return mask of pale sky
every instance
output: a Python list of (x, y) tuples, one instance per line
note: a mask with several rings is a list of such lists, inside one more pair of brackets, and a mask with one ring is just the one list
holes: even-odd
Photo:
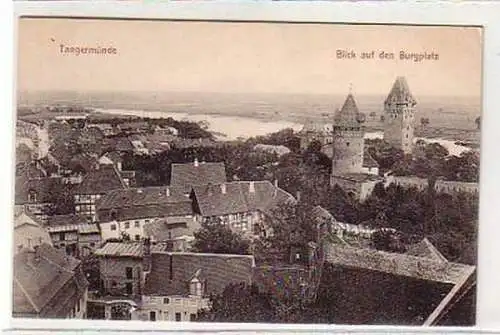
[[(118, 20), (37, 19), (21, 19), (18, 32), (18, 91), (54, 90), (97, 91), (184, 91), (237, 93), (293, 93), (346, 94), (351, 83), (355, 94), (386, 94), (397, 76), (405, 76), (412, 91), (419, 95), (479, 96), (481, 91), (481, 32), (479, 28), (313, 24), (145, 21)], [(89, 47), (115, 47), (118, 55), (70, 55), (60, 53), (60, 45)], [(400, 50), (419, 53), (425, 51), (439, 54), (439, 60), (426, 60), (419, 62), (398, 60)], [(354, 60), (336, 59), (336, 49), (355, 50), (358, 58)], [(396, 60), (378, 60), (378, 53), (382, 50), (395, 53)], [(375, 59), (360, 60), (360, 53), (375, 50)]]

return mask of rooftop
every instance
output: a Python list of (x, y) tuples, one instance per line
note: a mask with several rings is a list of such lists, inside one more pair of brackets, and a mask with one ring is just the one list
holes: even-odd
[(364, 121), (353, 96), (351, 93), (349, 93), (341, 109), (336, 112), (334, 119), (334, 125), (341, 127), (359, 127), (362, 122)]
[(189, 289), (188, 282), (196, 275), (199, 280), (206, 283), (206, 288), (205, 295), (212, 293), (222, 293), (225, 287), (232, 283), (251, 282), (253, 268), (255, 265), (254, 257), (249, 255), (210, 254), (200, 253), (176, 252), (162, 252), (152, 254), (152, 262), (151, 271), (146, 280), (145, 289), (145, 295), (184, 295), (189, 293)]
[(405, 77), (399, 76), (401, 77), (397, 77), (385, 101), (385, 104), (409, 104), (413, 106), (417, 103), (410, 91), (410, 90)]
[(347, 174), (337, 175), (333, 175), (333, 177), (338, 179), (342, 179), (354, 182), (361, 182), (378, 181), (382, 181), (383, 179), (382, 177), (371, 174), (363, 173), (345, 173)]
[(82, 291), (88, 285), (82, 273), (74, 272), (81, 262), (46, 244), (41, 244), (36, 251), (26, 249), (14, 256), (14, 294), (13, 313), (40, 313), (56, 295), (69, 281), (74, 279), (74, 290)]
[(174, 162), (171, 166), (171, 174), (170, 185), (176, 188), (183, 190), (186, 192), (190, 192), (193, 186), (206, 185), (210, 183), (215, 184), (223, 183), (227, 180), (226, 175), (225, 166), (223, 162), (199, 162), (196, 160), (192, 163), (187, 163), (179, 164)]
[(88, 174), (86, 174), (82, 181), (78, 186), (76, 190), (76, 194), (104, 194), (109, 191), (119, 189), (123, 189), (127, 188), (120, 174), (114, 165), (104, 165), (99, 167), (99, 169), (90, 171)]
[[(96, 250), (94, 254), (97, 256), (116, 257), (125, 257), (142, 258), (144, 255), (144, 242), (134, 242), (108, 242), (103, 246), (99, 249)], [(151, 253), (164, 251), (166, 250), (166, 246), (158, 244), (156, 245), (151, 245)]]
[(216, 216), (237, 213), (242, 213), (259, 210), (263, 212), (267, 212), (278, 204), (295, 200), (290, 194), (268, 181), (234, 181), (215, 185), (197, 186), (193, 188), (196, 201), (200, 211), (203, 216)]

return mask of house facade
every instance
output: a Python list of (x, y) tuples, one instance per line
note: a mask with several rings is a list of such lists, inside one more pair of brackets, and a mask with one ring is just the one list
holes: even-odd
[(42, 223), (31, 213), (22, 206), (16, 206), (14, 218), (14, 235), (13, 248), (14, 246), (13, 254), (16, 254), (22, 250), (28, 248), (33, 248), (42, 244), (46, 244), (52, 247), (52, 241), (49, 234), (43, 227)]
[(209, 294), (221, 294), (227, 285), (243, 283), (250, 284), (252, 280), (252, 274), (255, 263), (253, 256), (249, 255), (238, 255), (191, 253), (154, 252), (151, 258), (151, 271), (147, 276), (144, 294), (142, 298), (142, 302), (138, 309), (133, 313), (133, 319), (148, 321), (191, 321), (195, 319), (198, 311), (209, 306)]
[(96, 211), (96, 202), (105, 194), (110, 191), (120, 189), (126, 189), (127, 187), (116, 167), (112, 165), (100, 165), (97, 169), (92, 171), (85, 176), (82, 181), (77, 187), (74, 194), (75, 210), (76, 214), (88, 218), (91, 222), (95, 222), (97, 220)]
[(49, 218), (46, 228), (52, 240), (53, 244), (56, 248), (64, 250), (66, 254), (76, 257), (84, 257), (89, 255), (101, 245), (101, 237), (99, 228), (96, 223), (90, 223), (85, 217), (74, 215), (57, 215)]
[(135, 297), (140, 296), (144, 293), (145, 272), (148, 268), (144, 260), (154, 251), (162, 251), (166, 248), (161, 245), (152, 245), (145, 242), (109, 242), (94, 252), (99, 259), (99, 265), (101, 280), (101, 287), (103, 292), (103, 296), (124, 296)]
[(138, 241), (145, 237), (144, 226), (152, 223), (160, 219), (176, 222), (180, 225), (187, 227), (192, 225), (195, 221), (192, 206), (192, 202), (189, 198), (168, 186), (160, 187), (132, 188), (112, 191), (107, 193), (101, 200), (97, 209), (97, 215), (100, 223), (102, 238), (105, 241), (109, 239), (119, 239), (126, 235), (132, 240)]
[(265, 216), (278, 206), (290, 202), (295, 202), (295, 198), (285, 191), (278, 187), (277, 182), (274, 184), (268, 181), (238, 181), (236, 182), (228, 182), (216, 185), (197, 186), (193, 187), (192, 195), (194, 212), (200, 217), (202, 222), (213, 223), (220, 223), (226, 225), (233, 231), (249, 236), (254, 236), (262, 234), (265, 229), (264, 224), (264, 220)]

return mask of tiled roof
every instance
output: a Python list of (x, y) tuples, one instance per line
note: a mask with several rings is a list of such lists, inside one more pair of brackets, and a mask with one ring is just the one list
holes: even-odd
[(359, 127), (360, 125), (361, 115), (357, 106), (354, 98), (352, 94), (349, 94), (346, 99), (341, 109), (336, 112), (334, 119), (335, 123), (333, 124), (337, 127)]
[[(102, 221), (106, 221), (111, 215), (111, 211), (114, 210), (116, 214), (116, 218), (120, 220), (139, 218), (160, 217), (176, 215), (192, 215), (192, 201), (183, 194), (174, 188), (166, 186), (161, 187), (131, 188), (111, 191), (104, 195), (97, 204), (98, 217)], [(170, 195), (166, 194), (170, 191)]]
[(51, 216), (47, 218), (47, 225), (52, 226), (67, 225), (71, 225), (76, 224), (76, 225), (89, 223), (89, 220), (84, 216), (72, 214), (68, 214), (64, 215), (57, 215)]
[(242, 213), (259, 210), (266, 213), (280, 203), (296, 200), (291, 195), (268, 181), (235, 181), (216, 185), (196, 186), (193, 188), (199, 210), (203, 216), (216, 216), (237, 213)]
[(356, 248), (348, 246), (330, 243), (325, 246), (326, 261), (335, 265), (339, 265), (354, 268), (362, 268), (402, 276), (438, 282), (456, 284), (472, 267), (468, 265), (449, 262), (436, 261), (436, 260), (404, 254), (392, 253), (366, 248)]
[(25, 250), (14, 256), (14, 264), (13, 268), (14, 276), (14, 294), (13, 313), (40, 313), (69, 280), (76, 279), (75, 291), (85, 289), (87, 283), (82, 273), (75, 272), (80, 262), (74, 258), (67, 256), (60, 251), (46, 244), (43, 244), (38, 247), (38, 260), (35, 256), (35, 251)]
[(67, 232), (76, 231), (80, 234), (99, 234), (100, 232), (98, 227), (97, 224), (67, 224), (65, 225), (49, 226), (45, 228), (49, 233), (54, 233)]
[(15, 183), (15, 204), (25, 204), (29, 203), (29, 196), (30, 192), (34, 192), (36, 195), (36, 203), (46, 203), (50, 201), (56, 191), (62, 189), (62, 178), (57, 178), (49, 177), (33, 179), (27, 179), (23, 177), (17, 177)]
[(123, 152), (132, 151), (134, 148), (132, 144), (128, 138), (124, 137), (115, 137), (113, 138), (105, 138), (103, 142), (103, 146), (106, 148), (111, 149), (115, 151)]
[[(109, 242), (107, 243), (99, 249), (96, 250), (94, 254), (97, 256), (118, 257), (127, 257), (142, 258), (144, 254), (144, 246), (143, 242)], [(159, 245), (151, 245), (151, 253), (156, 252), (161, 252), (166, 250), (166, 246), (158, 244)]]
[(82, 181), (78, 186), (76, 190), (76, 194), (103, 194), (109, 191), (119, 189), (125, 189), (126, 186), (118, 171), (115, 166), (108, 165), (104, 165), (99, 167), (99, 169), (92, 171), (85, 175)]
[(363, 156), (363, 167), (370, 168), (379, 167), (379, 165), (377, 162), (368, 151), (369, 150), (365, 150)]
[(193, 185), (194, 186), (211, 184), (219, 184), (226, 181), (226, 173), (224, 163), (220, 162), (216, 163), (195, 162), (193, 163), (187, 163), (181, 164), (173, 163), (171, 166), (171, 174), (170, 185), (177, 188), (182, 189), (186, 192), (190, 192)]
[(396, 78), (396, 80), (393, 85), (391, 90), (385, 101), (386, 104), (391, 103), (408, 103), (411, 105), (415, 105), (416, 101), (412, 95), (410, 91), (409, 87), (405, 78), (400, 76)]
[(225, 287), (232, 283), (251, 282), (253, 267), (255, 266), (254, 257), (250, 255), (240, 255), (166, 252), (152, 253), (151, 271), (146, 280), (144, 295), (184, 295), (189, 293), (188, 281), (198, 272), (200, 278), (206, 282), (206, 288), (205, 295), (222, 293)]

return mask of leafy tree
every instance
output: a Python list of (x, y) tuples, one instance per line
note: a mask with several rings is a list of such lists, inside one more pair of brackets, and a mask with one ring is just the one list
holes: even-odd
[(210, 299), (210, 308), (207, 310), (202, 310), (198, 313), (196, 321), (227, 322), (273, 322), (275, 318), (276, 313), (272, 298), (269, 294), (261, 293), (255, 285), (248, 285), (243, 282), (238, 284), (231, 284), (226, 287), (221, 295), (213, 295)]
[(232, 230), (218, 220), (215, 219), (208, 222), (204, 222), (199, 230), (194, 233), (195, 240), (194, 241), (192, 247), (195, 252), (226, 254), (249, 254), (250, 242), (238, 234), (233, 232)]
[(391, 252), (397, 252), (402, 253), (406, 251), (406, 247), (401, 235), (397, 233), (392, 230), (384, 229), (379, 229), (373, 234), (372, 239), (373, 244), (376, 249)]

